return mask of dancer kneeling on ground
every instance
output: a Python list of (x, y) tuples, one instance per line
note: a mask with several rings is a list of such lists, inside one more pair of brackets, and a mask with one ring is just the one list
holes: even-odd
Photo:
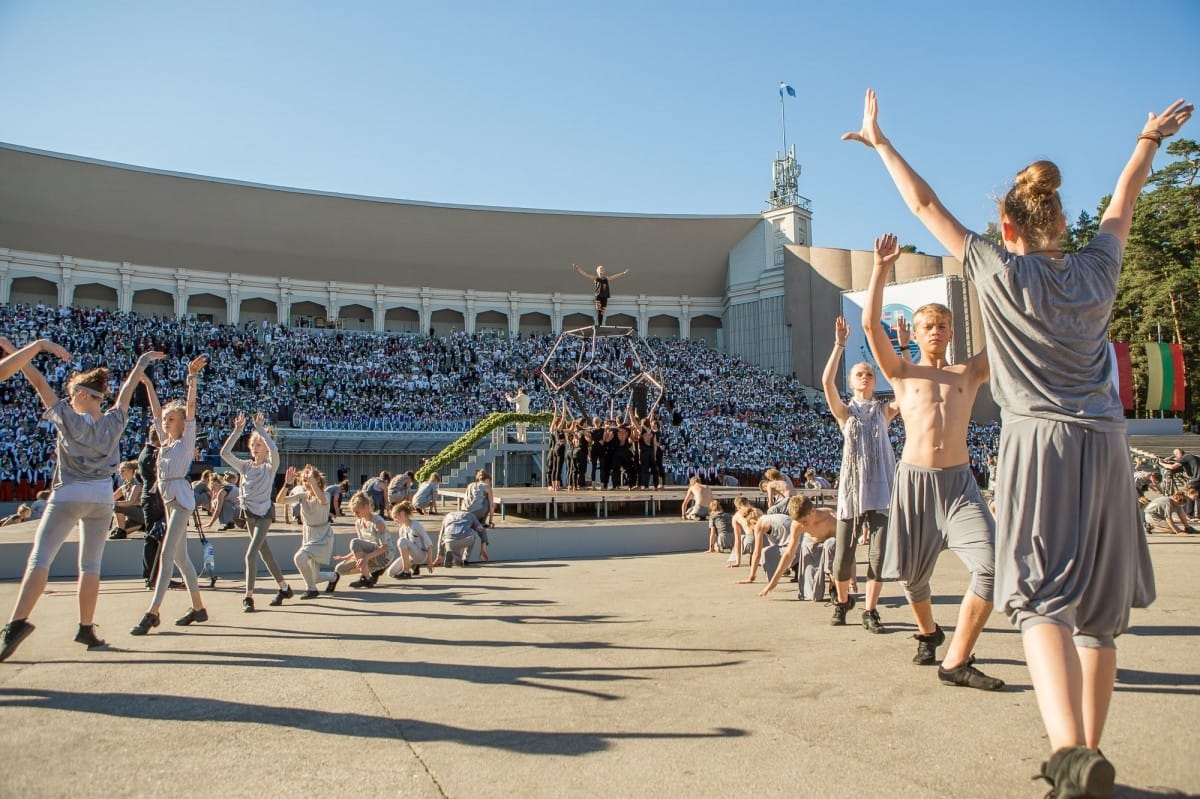
[(703, 483), (697, 475), (690, 478), (688, 490), (681, 504), (681, 519), (694, 520), (702, 520), (707, 519), (713, 499), (711, 488)]
[[(468, 485), (464, 493), (464, 510), (473, 514), (486, 527), (493, 527), (495, 502), (492, 487), (492, 479), (489, 473), (481, 469), (475, 474), (475, 482)], [(485, 561), (489, 560), (487, 547), (489, 542), (486, 529), (479, 534), (480, 542), (480, 558)]]
[(487, 533), (476, 516), (464, 511), (452, 511), (443, 517), (438, 545), (439, 557), (434, 565), (443, 565), (447, 568), (453, 567), (456, 557), (462, 566), (469, 565), (469, 553), (478, 536)]
[(778, 502), (789, 498), (795, 493), (795, 489), (790, 479), (785, 476), (775, 467), (765, 470), (763, 479), (759, 484), (760, 489), (766, 494), (765, 504), (769, 508)]
[(398, 579), (406, 579), (420, 574), (420, 570), (423, 565), (432, 574), (436, 555), (432, 541), (421, 523), (413, 518), (413, 508), (410, 502), (404, 501), (392, 506), (391, 512), (392, 518), (398, 525), (397, 540), (400, 556), (387, 567), (387, 574)]
[[(119, 444), (124, 432), (133, 391), (149, 362), (165, 356), (156, 352), (142, 353), (122, 386), (114, 404), (102, 413), (102, 403), (109, 389), (110, 373), (103, 367), (72, 375), (67, 382), (68, 399), (57, 398), (43, 374), (26, 360), (21, 369), (46, 408), (42, 417), (53, 424), (57, 431), (56, 454), (52, 493), (36, 531), (33, 547), (10, 621), (0, 635), (0, 661), (7, 659), (35, 628), (27, 619), (47, 586), (49, 567), (71, 530), (80, 527), (78, 600), (79, 625), (75, 640), (91, 649), (106, 643), (95, 635), (93, 618), (99, 594), (101, 560), (113, 509), (112, 478), (119, 462)], [(0, 348), (13, 353), (13, 348), (6, 338), (0, 338)]]
[[(801, 599), (821, 600), (817, 587), (824, 578), (824, 570), (829, 560), (829, 550), (834, 542), (837, 526), (836, 515), (830, 509), (816, 506), (810, 498), (796, 495), (788, 500), (787, 517), (790, 521), (788, 537), (781, 553), (770, 553), (769, 549), (764, 551), (764, 559), (771, 557), (778, 565), (774, 570), (768, 570), (769, 582), (759, 595), (765, 597), (774, 589), (799, 552), (800, 568), (798, 572)], [(848, 609), (853, 607), (852, 597)]]
[(438, 490), (441, 480), (440, 475), (434, 471), (426, 481), (420, 484), (413, 497), (412, 502), (414, 510), (421, 514), (438, 511)]
[(173, 562), (182, 575), (191, 600), (191, 610), (175, 622), (178, 627), (208, 621), (208, 615), (201, 598), (196, 572), (187, 553), (186, 528), (195, 505), (195, 497), (188, 475), (195, 450), (196, 428), (196, 408), (199, 373), (206, 364), (205, 356), (198, 356), (188, 364), (186, 403), (174, 402), (160, 408), (157, 394), (149, 380), (144, 381), (152, 413), (160, 440), (157, 469), (158, 485), (167, 513), (166, 532), (159, 550), (159, 571), (151, 605), (138, 624), (130, 631), (132, 635), (145, 635), (160, 624), (159, 611), (169, 584)]
[(724, 511), (719, 500), (714, 499), (709, 504), (709, 528), (710, 532), (707, 553), (725, 552), (733, 549), (735, 540), (732, 515)]
[[(737, 581), (737, 584), (749, 584), (755, 581), (760, 563), (773, 586), (795, 561), (796, 550), (806, 530), (798, 520), (812, 509), (812, 502), (808, 498), (797, 496), (787, 500), (784, 513), (769, 513), (761, 515), (753, 525), (754, 547), (751, 557), (751, 571), (747, 578)], [(817, 533), (820, 537), (819, 543), (832, 538), (832, 533), (828, 536), (823, 535), (824, 527)]]
[(264, 415), (260, 412), (254, 417), (254, 430), (249, 437), (248, 444), (251, 460), (242, 460), (234, 455), (233, 448), (241, 437), (247, 421), (245, 414), (238, 414), (231, 432), (220, 451), (221, 459), (241, 476), (240, 503), (250, 537), (245, 557), (245, 589), (242, 607), (246, 613), (255, 611), (253, 595), (260, 556), (278, 587), (278, 592), (269, 604), (276, 607), (293, 597), (293, 591), (287, 583), (267, 541), (267, 535), (275, 514), (270, 491), (279, 465), (278, 449), (266, 428)]
[(751, 556), (755, 547), (754, 529), (762, 514), (760, 509), (753, 505), (743, 496), (739, 496), (734, 499), (735, 510), (732, 520), (734, 535), (734, 546), (725, 566), (738, 569), (741, 565), (741, 559), (743, 555)]
[(326, 579), (334, 586), (339, 576), (333, 571), (322, 571), (321, 567), (332, 560), (334, 548), (334, 532), (330, 517), (324, 476), (310, 464), (298, 473), (294, 466), (286, 470), (283, 484), (275, 500), (280, 504), (286, 504), (293, 499), (298, 501), (303, 528), (302, 545), (292, 558), (306, 585), (306, 592), (299, 597), (304, 601), (318, 598), (317, 582)]
[(354, 494), (349, 501), (349, 507), (355, 519), (355, 538), (351, 540), (349, 553), (335, 557), (335, 575), (326, 588), (327, 594), (334, 591), (340, 578), (355, 571), (360, 572), (360, 578), (349, 585), (354, 588), (373, 588), (379, 576), (398, 555), (394, 534), (389, 530), (383, 517), (374, 512), (374, 503), (368, 495), (360, 491)]
[(1161, 496), (1148, 503), (1143, 510), (1143, 517), (1147, 534), (1164, 533), (1185, 535), (1196, 531), (1189, 525), (1184, 511), (1187, 495), (1183, 492), (1176, 492), (1169, 496)]
[[(860, 531), (866, 528), (869, 542), (869, 554), (863, 627), (874, 634), (884, 632), (876, 609), (881, 589), (882, 562), (887, 529), (887, 512), (891, 502), (896, 457), (888, 433), (889, 423), (900, 413), (896, 403), (875, 399), (876, 374), (873, 367), (863, 361), (851, 367), (848, 382), (852, 397), (848, 404), (843, 402), (836, 389), (835, 377), (850, 334), (849, 324), (843, 316), (835, 321), (835, 343), (823, 374), (823, 385), (826, 401), (844, 436), (837, 504), (837, 531), (833, 570), (836, 593), (832, 625), (844, 625), (847, 612), (854, 604), (849, 588), (856, 569), (855, 550)], [(908, 328), (902, 316), (896, 319), (900, 351), (906, 351)]]

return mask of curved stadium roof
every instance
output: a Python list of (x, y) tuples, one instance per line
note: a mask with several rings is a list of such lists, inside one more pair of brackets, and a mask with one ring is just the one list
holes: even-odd
[(758, 214), (727, 216), (630, 215), (444, 205), (282, 188), (132, 167), (0, 143), (0, 247), (156, 266), (374, 284), (481, 290), (586, 293), (589, 289), (569, 267), (573, 261), (587, 268), (601, 262), (613, 269), (632, 268), (630, 278), (616, 287), (621, 294), (724, 296), (728, 251), (762, 219)]

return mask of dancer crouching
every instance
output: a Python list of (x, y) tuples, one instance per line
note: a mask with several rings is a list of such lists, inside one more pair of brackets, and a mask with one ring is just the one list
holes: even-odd
[(337, 584), (338, 575), (332, 571), (321, 571), (321, 566), (331, 561), (334, 548), (334, 534), (329, 512), (324, 476), (312, 465), (306, 465), (298, 475), (294, 466), (286, 469), (284, 483), (277, 496), (277, 502), (284, 503), (290, 498), (298, 498), (303, 529), (302, 545), (292, 558), (306, 585), (306, 592), (300, 597), (303, 601), (318, 598), (317, 581), (329, 579), (331, 587)]

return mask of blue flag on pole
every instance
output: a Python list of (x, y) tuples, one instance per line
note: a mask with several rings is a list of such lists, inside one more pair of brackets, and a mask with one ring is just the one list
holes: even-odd
[(794, 88), (788, 84), (781, 82), (779, 88), (779, 93), (782, 100), (786, 92), (787, 96), (796, 97), (796, 93)]

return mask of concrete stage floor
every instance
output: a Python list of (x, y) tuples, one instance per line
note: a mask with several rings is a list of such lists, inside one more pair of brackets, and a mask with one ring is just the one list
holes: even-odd
[[(229, 579), (204, 595), (212, 621), (183, 629), (170, 623), (187, 609), (183, 592), (169, 592), (161, 626), (144, 639), (127, 635), (149, 601), (138, 579), (105, 580), (97, 618), (111, 649), (89, 652), (71, 641), (77, 620), (72, 582), (53, 581), (32, 617), (38, 629), (0, 669), (0, 797), (194, 796), (199, 797), (560, 797), (565, 796), (1042, 797), (1045, 785), (1029, 781), (1047, 752), (1018, 636), (1003, 617), (993, 616), (977, 648), (981, 668), (1009, 682), (1007, 691), (990, 693), (940, 686), (934, 668), (912, 666), (914, 626), (895, 585), (885, 589), (885, 635), (870, 636), (860, 626), (830, 627), (828, 606), (796, 602), (792, 584), (760, 599), (759, 587), (732, 584), (746, 572), (724, 568), (725, 556), (693, 553), (481, 565), (270, 608), (271, 581), (259, 582), (259, 613), (241, 613), (241, 584)], [(1200, 760), (1195, 753), (1200, 714), (1200, 611), (1194, 580), (1200, 568), (1200, 538), (1152, 537), (1160, 598), (1121, 640), (1120, 676), (1103, 748), (1118, 768), (1119, 797), (1200, 795)], [(966, 576), (956, 558), (947, 553), (934, 578), (936, 617), (949, 629)], [(8, 616), (18, 584), (0, 585), (0, 612)]]

